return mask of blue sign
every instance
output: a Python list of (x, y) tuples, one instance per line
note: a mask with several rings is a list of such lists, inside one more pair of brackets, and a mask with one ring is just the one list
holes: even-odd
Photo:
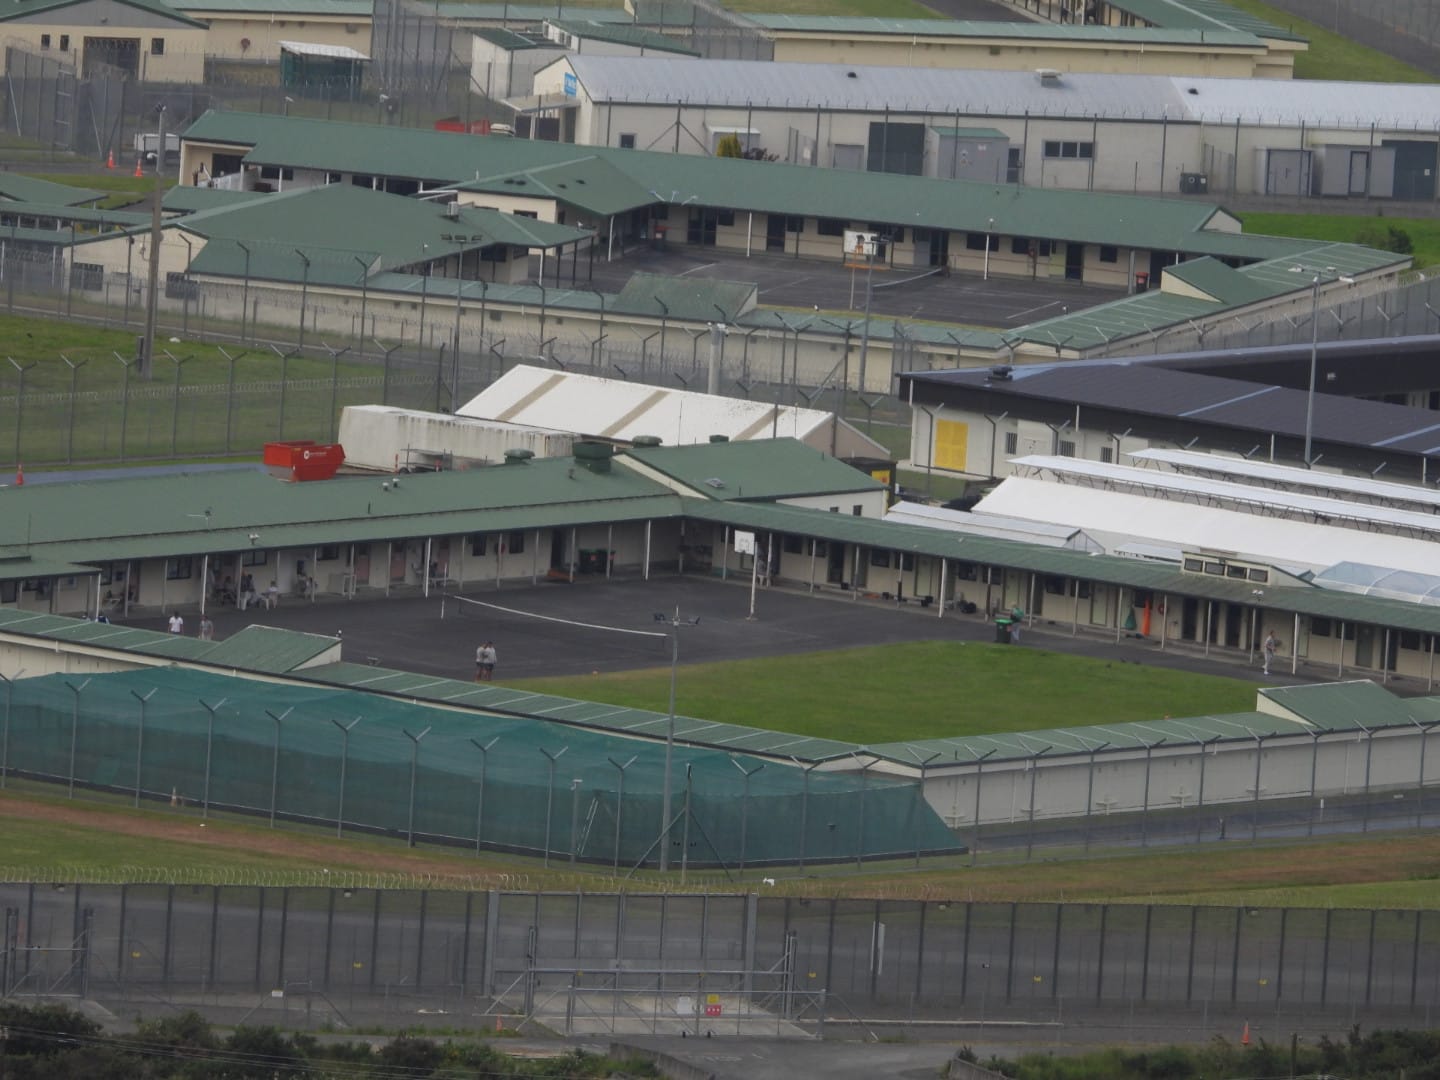
[(566, 96), (577, 97), (578, 86), (578, 82), (574, 73), (564, 73), (564, 92)]

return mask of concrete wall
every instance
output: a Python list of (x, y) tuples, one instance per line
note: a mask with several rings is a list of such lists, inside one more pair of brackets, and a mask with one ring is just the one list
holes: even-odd
[(221, 12), (208, 10), (192, 16), (210, 24), (205, 36), (205, 54), (211, 58), (277, 65), (280, 57), (280, 41), (297, 41), (305, 43), (352, 48), (365, 55), (371, 55), (371, 21), (369, 15), (352, 19), (311, 13), (276, 19), (263, 12)]
[[(184, 25), (159, 14), (107, 0), (93, 0), (69, 7), (48, 9), (6, 20), (5, 35), (7, 42), (75, 67), (82, 78), (86, 74), (85, 59), (88, 38), (132, 40), (136, 43), (137, 78), (141, 81), (166, 82), (203, 82), (206, 29)], [(68, 49), (61, 49), (61, 37), (68, 38)], [(154, 52), (155, 40), (161, 41), (161, 52)]]

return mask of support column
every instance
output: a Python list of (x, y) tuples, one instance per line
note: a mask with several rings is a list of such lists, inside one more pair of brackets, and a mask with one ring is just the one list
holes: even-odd
[(605, 576), (607, 580), (611, 578), (612, 550), (613, 544), (613, 524), (607, 526), (607, 535), (605, 555)]
[(1163, 652), (1167, 641), (1168, 627), (1168, 611), (1170, 600), (1168, 593), (1161, 598), (1160, 612), (1161, 626), (1160, 648)]
[[(1293, 676), (1298, 672), (1298, 642), (1300, 631), (1300, 615), (1297, 611), (1294, 615), (1291, 648), (1292, 655), (1291, 664), (1291, 672)], [(1433, 634), (1432, 636), (1432, 662), (1433, 660)]]
[(652, 527), (653, 521), (647, 520), (645, 524), (643, 580), (648, 581), (650, 577), (651, 555)]
[(384, 594), (387, 599), (390, 594), (393, 562), (393, 549), (394, 541), (387, 541), (387, 551), (385, 569), (385, 587)]
[(578, 529), (573, 526), (570, 532), (568, 559), (568, 569), (569, 581), (572, 585), (575, 581), (578, 534)]
[(209, 594), (209, 555), (207, 552), (202, 558), (202, 569), (201, 578), (202, 586), (200, 602), (200, 613), (202, 617), (205, 615), (207, 602)]
[(422, 595), (428, 599), (430, 589), (431, 575), (432, 538), (427, 536), (425, 542), (424, 552), (422, 562), (423, 580)]
[(532, 585), (536, 584), (538, 580), (538, 556), (541, 540), (541, 531), (537, 528), (534, 532), (532, 551)]
[(1343, 666), (1345, 642), (1345, 622), (1342, 620), (1339, 624), (1339, 629), (1337, 663), (1337, 678), (1343, 677)]
[[(815, 588), (815, 572), (816, 562), (817, 540), (812, 537), (811, 544), (810, 577), (809, 575), (809, 591), (812, 595)], [(1433, 664), (1433, 636), (1432, 638), (1432, 666)]]
[(942, 557), (940, 561), (940, 576), (939, 593), (937, 597), (937, 618), (943, 618), (946, 600), (947, 575), (948, 561)]

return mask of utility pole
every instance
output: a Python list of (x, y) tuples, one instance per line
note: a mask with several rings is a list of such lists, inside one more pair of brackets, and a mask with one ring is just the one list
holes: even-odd
[(138, 359), (141, 379), (149, 380), (153, 373), (154, 338), (156, 333), (157, 297), (159, 278), (161, 235), (161, 205), (164, 189), (162, 180), (166, 133), (165, 128), (166, 106), (162, 105), (158, 107), (158, 140), (150, 234), (150, 243), (146, 313), (144, 335)]

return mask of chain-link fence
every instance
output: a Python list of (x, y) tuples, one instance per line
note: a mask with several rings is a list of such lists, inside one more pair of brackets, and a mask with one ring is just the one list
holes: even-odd
[(1402, 60), (1440, 77), (1440, 56), (1435, 48), (1440, 44), (1440, 4), (1435, 0), (1269, 0), (1272, 6), (1310, 21), (1347, 39), (1365, 45)]

